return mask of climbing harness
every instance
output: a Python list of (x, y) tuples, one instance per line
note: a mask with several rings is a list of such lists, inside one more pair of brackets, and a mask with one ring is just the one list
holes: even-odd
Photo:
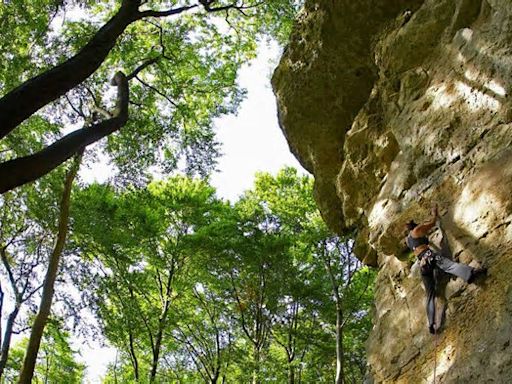
[(419, 260), (420, 270), (422, 275), (426, 275), (433, 274), (435, 269), (435, 261), (438, 261), (437, 260), (434, 254), (430, 249), (427, 249), (417, 256)]

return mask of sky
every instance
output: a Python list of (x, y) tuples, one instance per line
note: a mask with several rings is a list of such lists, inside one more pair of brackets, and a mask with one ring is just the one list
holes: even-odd
[[(233, 201), (246, 190), (252, 187), (255, 172), (263, 171), (275, 174), (278, 170), (285, 166), (292, 166), (298, 169), (303, 173), (308, 173), (301, 166), (289, 150), (288, 145), (278, 125), (276, 103), (270, 83), (272, 73), (277, 64), (282, 51), (276, 42), (260, 44), (257, 57), (248, 65), (243, 66), (239, 74), (238, 83), (247, 90), (247, 97), (241, 106), (237, 115), (229, 115), (215, 120), (215, 126), (218, 141), (222, 143), (222, 150), (223, 156), (219, 159), (218, 170), (211, 178), (211, 182), (220, 197)], [(82, 179), (86, 182), (98, 181), (103, 182), (112, 174), (112, 170), (105, 162), (100, 159), (101, 166), (88, 168), (80, 172)]]
[(254, 175), (257, 171), (263, 171), (275, 173), (284, 166), (292, 166), (306, 172), (290, 152), (284, 136), (279, 127), (277, 119), (276, 101), (271, 88), (270, 79), (281, 52), (277, 43), (260, 45), (257, 57), (250, 65), (244, 66), (240, 73), (239, 80), (240, 84), (247, 89), (248, 95), (237, 116), (227, 116), (216, 121), (218, 139), (222, 143), (224, 156), (219, 161), (219, 172), (213, 176), (212, 183), (217, 189), (219, 196), (229, 199), (234, 200), (244, 191), (252, 187)]
[[(271, 75), (277, 63), (281, 53), (277, 43), (262, 43), (259, 48), (258, 54), (255, 60), (241, 69), (239, 76), (239, 82), (241, 86), (247, 89), (247, 96), (236, 116), (226, 116), (215, 121), (215, 125), (218, 141), (222, 143), (222, 151), (223, 155), (219, 160), (218, 167), (219, 171), (212, 176), (211, 183), (217, 190), (217, 196), (234, 201), (246, 190), (252, 187), (255, 173), (259, 171), (269, 172), (273, 174), (285, 166), (292, 166), (298, 169), (303, 175), (307, 173), (290, 152), (286, 141), (278, 125), (276, 103), (270, 84)], [(102, 347), (98, 343), (82, 340), (76, 340), (73, 348), (80, 349), (81, 359), (88, 366), (87, 377), (90, 383), (101, 383), (101, 378), (105, 373), (108, 363), (115, 359), (115, 349)], [(84, 180), (89, 182), (93, 180), (103, 181), (109, 173), (104, 163), (102, 167), (86, 170), (80, 174)]]

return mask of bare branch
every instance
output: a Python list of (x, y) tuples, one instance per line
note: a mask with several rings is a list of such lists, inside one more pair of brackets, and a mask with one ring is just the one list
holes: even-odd
[(44, 283), (41, 283), (39, 286), (30, 291), (26, 297), (25, 296), (24, 301), (27, 301), (29, 299), (43, 287)]
[(99, 105), (99, 103), (96, 97), (96, 96), (88, 86), (84, 86), (85, 89), (89, 94), (93, 100), (95, 105)]
[(159, 61), (162, 56), (156, 56), (156, 57), (149, 59), (143, 63), (133, 71), (133, 72), (126, 76), (128, 82), (129, 81), (136, 76), (143, 70), (153, 64)]
[(6, 247), (4, 247), (0, 250), (2, 262), (7, 272), (8, 276), (11, 286), (11, 288), (14, 292), (16, 299), (16, 301), (20, 301), (21, 298), (20, 295), (18, 288), (16, 284), (16, 280), (14, 277), (9, 261), (8, 262)]
[(27, 326), (18, 330), (13, 330), (12, 333), (15, 334), (19, 335), (20, 334), (24, 333), (32, 328), (30, 327), (32, 326)]
[(164, 32), (162, 25), (149, 19), (148, 21), (146, 18), (145, 22), (150, 24), (158, 29), (159, 39), (160, 46), (161, 50), (160, 56), (164, 58), (169, 59), (166, 55), (165, 50), (165, 45), (163, 40)]
[(179, 107), (173, 100), (163, 93), (153, 86), (149, 84), (137, 76), (134, 77), (142, 84), (153, 91), (159, 95), (164, 98), (176, 108), (180, 108)]
[(81, 109), (80, 107), (80, 109), (74, 106), (74, 105), (68, 95), (67, 93), (65, 96), (65, 97), (69, 105), (73, 110), (76, 113), (80, 116), (85, 119), (86, 117), (84, 113)]
[(147, 10), (145, 11), (139, 12), (137, 16), (137, 19), (141, 19), (147, 17), (155, 17), (157, 18), (170, 16), (185, 12), (198, 6), (197, 4), (194, 5), (171, 9), (164, 11)]
[(249, 6), (239, 5), (238, 6), (238, 1), (228, 5), (216, 7), (211, 7), (217, 0), (197, 0), (202, 4), (204, 8), (207, 12), (215, 12), (228, 11), (232, 9), (238, 11), (245, 16), (249, 16), (243, 11), (250, 9), (255, 8), (260, 6), (265, 3), (263, 1)]

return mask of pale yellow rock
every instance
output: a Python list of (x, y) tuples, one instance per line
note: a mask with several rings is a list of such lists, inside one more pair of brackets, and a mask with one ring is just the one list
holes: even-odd
[[(316, 199), (327, 223), (336, 231), (358, 227), (356, 250), (361, 258), (380, 269), (377, 283), (374, 326), (368, 345), (369, 372), (374, 383), (432, 383), (434, 353), (438, 360), (436, 383), (510, 383), (512, 376), (512, 169), (512, 105), (509, 96), (512, 84), (512, 3), (508, 0), (345, 1), (310, 0), (307, 5), (273, 78), (281, 126), (293, 152), (316, 177)], [(412, 218), (420, 221), (428, 218), (432, 202), (439, 202), (443, 225), (454, 255), (461, 263), (489, 266), (489, 277), (477, 287), (455, 279), (446, 282), (446, 320), (436, 352), (426, 326), (423, 289), (403, 249), (404, 223)]]

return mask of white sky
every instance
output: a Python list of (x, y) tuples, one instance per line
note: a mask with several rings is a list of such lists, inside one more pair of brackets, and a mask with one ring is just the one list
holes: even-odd
[(275, 173), (286, 165), (293, 166), (305, 173), (306, 172), (290, 152), (286, 141), (278, 125), (276, 103), (270, 84), (271, 75), (277, 63), (281, 53), (278, 44), (274, 43), (269, 45), (261, 43), (257, 57), (250, 66), (246, 66), (240, 71), (239, 83), (248, 90), (248, 95), (237, 116), (230, 116), (219, 119), (216, 123), (219, 141), (223, 143), (223, 150), (224, 156), (220, 159), (218, 169), (221, 171), (212, 177), (212, 183), (217, 189), (219, 196), (229, 199), (234, 200), (244, 191), (252, 187), (255, 172), (264, 171)]
[[(251, 64), (243, 67), (239, 76), (240, 85), (248, 90), (247, 97), (242, 104), (237, 116), (228, 116), (216, 120), (215, 124), (219, 141), (223, 144), (222, 149), (223, 155), (218, 164), (219, 171), (212, 176), (211, 183), (217, 190), (219, 196), (233, 201), (246, 190), (252, 187), (255, 172), (260, 171), (275, 173), (285, 166), (292, 166), (298, 168), (302, 174), (306, 172), (290, 152), (286, 141), (278, 125), (275, 99), (270, 84), (270, 78), (274, 68), (277, 64), (281, 52), (276, 43), (268, 45), (264, 44), (260, 45), (257, 57)], [(88, 366), (87, 377), (90, 383), (101, 383), (101, 378), (105, 373), (107, 365), (115, 359), (115, 350), (111, 348), (101, 348), (98, 343), (88, 344), (81, 340), (75, 343), (74, 347), (80, 350), (82, 359)], [(93, 179), (102, 180), (105, 170), (92, 169), (82, 172), (82, 177), (89, 181)]]
[[(211, 183), (217, 190), (218, 196), (233, 201), (246, 190), (252, 187), (255, 172), (264, 171), (274, 173), (285, 166), (292, 166), (298, 169), (303, 173), (307, 173), (290, 152), (286, 141), (278, 125), (276, 105), (270, 82), (271, 76), (281, 54), (279, 46), (274, 42), (260, 44), (257, 57), (250, 65), (245, 65), (241, 70), (239, 76), (239, 82), (241, 86), (247, 89), (247, 96), (236, 116), (232, 115), (217, 119), (215, 123), (217, 138), (222, 144), (222, 150), (223, 156), (219, 159), (218, 170), (211, 178)], [(87, 182), (97, 181), (102, 182), (112, 175), (113, 171), (111, 167), (107, 165), (105, 159), (99, 160), (100, 166), (87, 169), (82, 168), (80, 175)]]

